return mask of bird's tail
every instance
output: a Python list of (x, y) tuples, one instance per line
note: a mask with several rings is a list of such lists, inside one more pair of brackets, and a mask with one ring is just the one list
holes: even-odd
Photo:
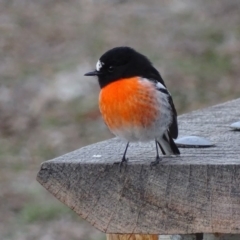
[(170, 131), (166, 131), (161, 139), (158, 139), (160, 149), (161, 149), (163, 155), (180, 155), (180, 152), (169, 132)]

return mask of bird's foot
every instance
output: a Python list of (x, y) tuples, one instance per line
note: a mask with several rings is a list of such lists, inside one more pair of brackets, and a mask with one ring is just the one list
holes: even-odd
[(126, 168), (126, 166), (128, 161), (128, 158), (123, 157), (121, 161), (119, 162), (115, 162), (113, 163), (119, 165), (119, 171), (121, 172), (122, 167), (124, 164)]
[(163, 158), (161, 158), (158, 156), (157, 156), (155, 161), (151, 162), (150, 165), (151, 168), (159, 164), (162, 159)]

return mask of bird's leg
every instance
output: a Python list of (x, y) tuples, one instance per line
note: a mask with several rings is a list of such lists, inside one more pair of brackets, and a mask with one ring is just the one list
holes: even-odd
[(121, 172), (121, 168), (124, 163), (127, 163), (128, 159), (126, 157), (127, 150), (129, 145), (129, 142), (128, 142), (125, 149), (121, 162), (116, 162), (113, 164), (119, 164), (120, 170)]
[(160, 158), (158, 148), (158, 144), (160, 147), (160, 143), (156, 140), (155, 139), (156, 151), (157, 153), (155, 161), (151, 162), (150, 166), (152, 167), (153, 166), (157, 166), (155, 165), (159, 164), (159, 162), (163, 159)]

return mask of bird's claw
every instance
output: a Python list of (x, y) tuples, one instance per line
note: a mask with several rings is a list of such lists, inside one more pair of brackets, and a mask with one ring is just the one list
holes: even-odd
[(119, 171), (121, 172), (122, 167), (125, 163), (125, 167), (126, 167), (128, 160), (128, 158), (123, 158), (122, 161), (116, 162), (113, 163), (119, 165)]
[(157, 156), (155, 161), (151, 162), (150, 165), (151, 168), (159, 164), (162, 159), (163, 158), (161, 158), (158, 156)]

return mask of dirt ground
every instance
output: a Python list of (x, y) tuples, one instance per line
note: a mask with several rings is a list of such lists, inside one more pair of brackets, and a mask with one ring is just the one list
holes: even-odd
[(90, 0), (86, 1), (76, 0), (65, 1), (61, 0), (0, 0), (0, 174), (0, 240), (57, 240), (99, 240), (104, 239), (105, 235), (96, 230), (59, 202), (36, 182), (36, 175), (42, 162), (89, 144), (112, 137), (101, 120), (97, 104), (99, 88), (96, 80), (84, 77), (84, 73), (93, 69), (100, 55), (112, 47), (126, 45), (131, 46), (148, 56), (161, 73), (173, 97), (178, 113), (182, 113), (223, 102), (240, 96), (240, 1), (232, 0), (200, 0), (196, 1), (184, 0), (145, 1), (109, 0)]

